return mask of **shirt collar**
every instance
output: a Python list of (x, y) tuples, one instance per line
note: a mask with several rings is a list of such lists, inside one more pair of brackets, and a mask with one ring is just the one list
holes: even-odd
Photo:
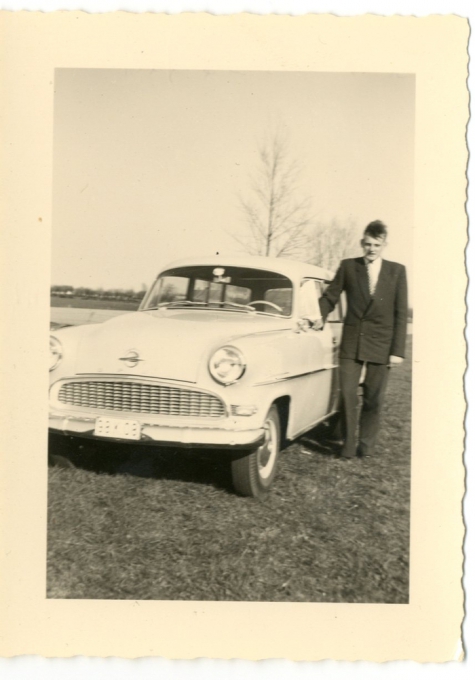
[(382, 258), (378, 257), (377, 259), (370, 263), (371, 267), (367, 262), (366, 265), (366, 270), (374, 286), (379, 278), (382, 266)]
[(382, 263), (383, 258), (382, 257), (378, 257), (376, 260), (370, 261), (366, 259), (366, 257), (362, 258), (364, 259), (365, 265), (377, 265), (377, 268), (380, 268)]

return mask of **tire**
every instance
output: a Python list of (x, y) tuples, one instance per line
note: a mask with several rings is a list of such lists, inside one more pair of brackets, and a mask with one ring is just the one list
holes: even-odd
[(247, 455), (232, 461), (232, 478), (234, 489), (241, 495), (264, 499), (275, 477), (280, 450), (281, 438), (281, 428), (279, 415), (277, 407), (273, 405), (267, 414), (264, 425), (266, 440), (262, 445)]
[(74, 452), (74, 448), (71, 442), (71, 438), (61, 434), (49, 433), (48, 442), (48, 464), (53, 467), (74, 468), (75, 466), (72, 459)]
[(48, 462), (49, 466), (54, 467), (58, 467), (70, 469), (76, 468), (72, 461), (65, 457), (60, 455), (50, 454), (48, 458)]

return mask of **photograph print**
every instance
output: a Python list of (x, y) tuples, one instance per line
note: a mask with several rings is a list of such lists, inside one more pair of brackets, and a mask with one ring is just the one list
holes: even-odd
[(69, 599), (245, 601), (258, 602), (409, 603), (410, 536), (412, 314), (414, 178), (415, 75), (392, 73), (56, 69), (54, 88), (53, 214), (50, 344), (47, 597)]

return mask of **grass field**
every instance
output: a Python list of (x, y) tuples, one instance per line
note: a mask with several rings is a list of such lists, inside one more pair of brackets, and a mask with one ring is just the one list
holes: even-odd
[(184, 453), (178, 450), (160, 450), (92, 442), (73, 446), (66, 440), (51, 440), (50, 451), (56, 455), (64, 455), (80, 466), (75, 468), (50, 467), (49, 474), (48, 598), (239, 600), (258, 601), (408, 603), (409, 581), (410, 425), (411, 407), (411, 355), (402, 366), (392, 369), (376, 458), (350, 461), (338, 460), (318, 430), (306, 435), (283, 451), (275, 484), (265, 503), (237, 496), (231, 490), (229, 467), (223, 454)]
[(50, 299), (51, 307), (63, 307), (93, 309), (105, 309), (116, 310), (133, 311), (137, 310), (141, 301), (113, 300), (97, 299), (93, 298), (71, 297), (63, 297), (52, 295)]

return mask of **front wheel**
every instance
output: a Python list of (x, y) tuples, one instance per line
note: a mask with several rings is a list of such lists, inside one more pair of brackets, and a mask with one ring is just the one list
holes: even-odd
[(274, 404), (269, 411), (264, 424), (265, 436), (265, 442), (249, 454), (232, 462), (232, 479), (235, 490), (242, 495), (255, 497), (261, 499), (265, 497), (275, 477), (278, 459), (280, 451), (281, 433), (280, 420), (277, 408)]

